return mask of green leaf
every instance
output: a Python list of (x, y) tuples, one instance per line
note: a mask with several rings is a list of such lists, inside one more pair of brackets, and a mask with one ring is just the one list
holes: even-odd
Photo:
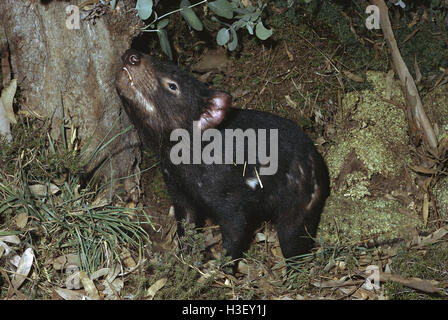
[(197, 31), (201, 31), (203, 30), (203, 26), (200, 20), (195, 13), (189, 6), (191, 5), (189, 1), (187, 0), (182, 0), (180, 4), (180, 8), (182, 8), (181, 14), (186, 21), (193, 29)]
[(213, 12), (217, 15), (228, 19), (232, 19), (233, 17), (233, 10), (231, 4), (226, 0), (215, 0), (217, 1), (209, 2), (208, 5)]
[(218, 45), (224, 46), (223, 45), (227, 44), (230, 38), (230, 34), (228, 29), (227, 28), (223, 28), (221, 29), (220, 29), (217, 35), (217, 41)]
[(256, 25), (256, 35), (259, 39), (264, 40), (268, 39), (272, 34), (273, 32), (272, 28), (271, 30), (266, 29), (261, 21)]
[(230, 29), (232, 36), (232, 41), (228, 43), (228, 50), (231, 51), (235, 50), (238, 44), (238, 41), (237, 34), (234, 28), (231, 27)]
[(167, 32), (167, 31), (163, 29), (158, 32), (157, 32), (159, 39), (160, 44), (163, 52), (171, 59), (169, 60), (173, 60), (173, 57), (170, 44), (169, 43)]
[(246, 27), (248, 31), (252, 36), (254, 32), (253, 29), (253, 28), (250, 24), (246, 24)]
[(147, 19), (151, 16), (153, 9), (153, 0), (137, 0), (136, 9), (139, 16), (142, 20), (146, 20)]
[(110, 8), (114, 10), (115, 9), (117, 0), (111, 0), (110, 5), (112, 7)]
[(165, 28), (168, 24), (169, 23), (169, 19), (164, 19), (160, 21), (159, 21), (157, 25), (157, 29), (161, 30), (161, 29)]

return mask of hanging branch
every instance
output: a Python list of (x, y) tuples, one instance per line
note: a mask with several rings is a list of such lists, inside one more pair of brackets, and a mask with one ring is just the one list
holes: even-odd
[(422, 102), (413, 78), (410, 73), (401, 55), (396, 42), (389, 18), (388, 8), (384, 1), (385, 0), (370, 0), (371, 3), (379, 8), (380, 12), (380, 23), (383, 34), (391, 53), (393, 64), (400, 79), (405, 95), (407, 110), (407, 118), (409, 125), (411, 137), (414, 138), (420, 134), (419, 131), (422, 133), (423, 139), (430, 153), (437, 158), (438, 156), (438, 141), (433, 128), (426, 115), (423, 108)]

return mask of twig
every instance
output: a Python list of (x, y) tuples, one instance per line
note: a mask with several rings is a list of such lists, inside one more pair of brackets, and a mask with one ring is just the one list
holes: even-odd
[(432, 154), (437, 155), (438, 153), (438, 141), (433, 128), (426, 115), (423, 108), (421, 99), (414, 81), (401, 55), (393, 33), (388, 13), (388, 8), (384, 1), (385, 0), (370, 0), (371, 3), (379, 8), (380, 12), (380, 24), (386, 41), (391, 52), (392, 60), (401, 82), (404, 89), (408, 112), (407, 113), (409, 123), (415, 122), (419, 130), (421, 130), (428, 145)]

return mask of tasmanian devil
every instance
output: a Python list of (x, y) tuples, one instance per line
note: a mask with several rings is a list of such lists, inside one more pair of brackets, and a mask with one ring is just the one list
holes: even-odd
[[(254, 231), (264, 221), (269, 220), (275, 222), (283, 257), (288, 258), (305, 253), (311, 248), (325, 202), (329, 194), (329, 179), (327, 167), (311, 141), (294, 122), (266, 112), (231, 108), (231, 96), (227, 93), (210, 88), (173, 64), (160, 61), (150, 56), (130, 49), (122, 57), (123, 62), (116, 75), (117, 90), (124, 103), (124, 109), (137, 129), (143, 142), (148, 144), (159, 157), (165, 183), (174, 206), (179, 237), (184, 234), (182, 219), (200, 226), (207, 216), (220, 225), (224, 250), (234, 259), (241, 258), (244, 251), (248, 249)], [(238, 138), (241, 143), (231, 146)]]

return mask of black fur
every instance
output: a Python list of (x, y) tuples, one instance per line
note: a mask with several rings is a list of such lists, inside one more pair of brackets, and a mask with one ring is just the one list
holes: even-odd
[[(260, 223), (267, 220), (273, 221), (276, 225), (282, 251), (286, 259), (306, 252), (311, 249), (324, 205), (329, 193), (329, 179), (326, 165), (309, 138), (294, 122), (269, 113), (256, 111), (235, 109), (230, 107), (230, 95), (208, 88), (189, 74), (173, 65), (160, 62), (150, 56), (141, 54), (135, 51), (128, 51), (123, 57), (124, 65), (127, 69), (134, 85), (130, 86), (130, 80), (126, 72), (120, 69), (117, 75), (116, 83), (118, 91), (125, 103), (125, 110), (137, 128), (144, 142), (153, 147), (158, 153), (165, 182), (174, 205), (179, 235), (184, 233), (181, 223), (183, 219), (200, 226), (206, 217), (210, 217), (220, 226), (223, 240), (223, 248), (234, 258), (241, 258), (244, 251), (249, 247), (253, 233)], [(260, 177), (263, 188), (258, 183), (255, 189), (250, 187), (245, 181), (250, 177), (255, 177), (254, 168), (260, 169), (259, 163), (247, 166), (243, 178), (243, 165), (231, 165), (221, 164), (175, 165), (171, 163), (169, 155), (172, 147), (176, 142), (168, 141), (172, 129), (183, 128), (192, 131), (192, 122), (203, 117), (212, 117), (212, 124), (216, 122), (215, 128), (222, 132), (226, 129), (278, 129), (278, 169), (275, 175), (265, 175)], [(224, 106), (225, 119), (213, 118), (207, 111)], [(144, 96), (156, 109), (152, 112), (148, 112), (139, 94)], [(180, 94), (174, 94), (166, 84), (167, 79), (178, 86)], [(216, 100), (222, 105), (217, 106)], [(271, 149), (268, 143), (267, 150)]]

